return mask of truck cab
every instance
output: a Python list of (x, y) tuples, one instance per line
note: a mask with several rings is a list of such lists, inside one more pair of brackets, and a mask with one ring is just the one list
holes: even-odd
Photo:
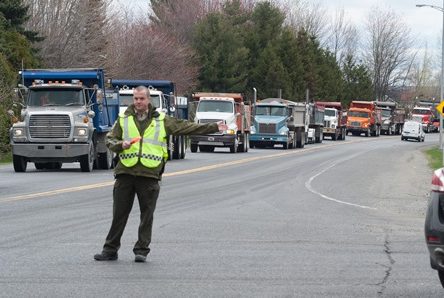
[(255, 105), (254, 112), (254, 120), (251, 129), (251, 133), (249, 138), (251, 147), (274, 147), (274, 145), (282, 145), (284, 149), (292, 148), (296, 146), (294, 129), (290, 129), (288, 124), (291, 120), (292, 115), (287, 105), (282, 104), (277, 101), (273, 101), (271, 102), (262, 102)]
[(423, 107), (415, 106), (412, 111), (412, 119), (419, 119), (425, 132), (429, 133), (435, 130), (435, 126), (433, 124), (435, 117), (431, 107)]
[(226, 131), (208, 135), (194, 135), (190, 137), (191, 143), (191, 152), (197, 152), (198, 147), (201, 152), (213, 152), (216, 147), (228, 147), (231, 153), (240, 152), (247, 152), (249, 147), (249, 142), (248, 137), (250, 130), (250, 107), (244, 103), (244, 99), (242, 95), (237, 93), (210, 93), (200, 92), (193, 94), (193, 99), (198, 102), (194, 119), (195, 123), (207, 123), (223, 121), (228, 127)]
[(63, 163), (72, 162), (80, 162), (80, 167), (83, 172), (90, 172), (94, 168), (110, 169), (112, 165), (113, 153), (109, 151), (105, 144), (105, 135), (111, 128), (118, 115), (118, 99), (111, 94), (107, 94), (104, 88), (104, 74), (102, 69), (65, 69), (61, 70), (52, 69), (48, 70), (24, 70), (20, 72), (24, 84), (20, 86), (25, 92), (26, 96), (23, 100), (20, 120), (13, 124), (10, 131), (10, 137), (13, 155), (13, 165), (16, 172), (26, 172), (27, 162), (34, 162), (36, 169), (59, 169)]
[(368, 101), (352, 101), (349, 109), (347, 113), (347, 132), (351, 132), (354, 136), (360, 135), (362, 132), (367, 137), (371, 135), (374, 136), (380, 136), (381, 116), (380, 108), (379, 110), (374, 102)]

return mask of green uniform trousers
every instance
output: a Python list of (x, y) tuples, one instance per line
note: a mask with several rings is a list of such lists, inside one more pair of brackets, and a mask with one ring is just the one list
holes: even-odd
[(103, 251), (109, 253), (116, 253), (121, 245), (120, 241), (133, 205), (136, 193), (137, 194), (140, 211), (140, 223), (138, 231), (138, 240), (135, 244), (133, 250), (134, 254), (146, 256), (150, 251), (149, 247), (151, 240), (153, 220), (153, 216), (160, 188), (158, 179), (139, 176), (135, 176), (126, 174), (120, 174), (116, 176), (113, 192), (113, 217), (111, 227), (104, 244)]

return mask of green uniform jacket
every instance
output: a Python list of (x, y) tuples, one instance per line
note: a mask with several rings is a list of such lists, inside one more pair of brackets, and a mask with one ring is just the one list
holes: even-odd
[[(166, 116), (164, 122), (164, 124), (167, 135), (198, 135), (214, 133), (219, 131), (217, 123), (197, 124), (189, 121)], [(153, 178), (160, 180), (163, 172), (166, 161), (163, 161), (157, 168), (148, 168), (142, 165), (139, 161), (134, 167), (126, 167), (119, 162), (116, 166), (114, 170), (115, 175), (124, 174), (128, 174), (136, 176), (141, 176)], [(123, 151), (122, 144), (123, 143), (122, 136), (122, 129), (118, 118), (111, 130), (107, 135), (106, 144), (109, 149), (117, 154)], [(148, 117), (142, 121), (137, 121), (135, 114), (134, 106), (130, 105), (125, 112), (125, 115), (133, 115), (136, 120), (136, 125), (139, 129), (140, 135), (143, 135), (143, 131), (148, 127), (154, 117), (155, 117), (159, 114), (150, 103), (148, 113)]]

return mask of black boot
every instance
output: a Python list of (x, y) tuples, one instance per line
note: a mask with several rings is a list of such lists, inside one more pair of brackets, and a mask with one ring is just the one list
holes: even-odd
[(94, 259), (98, 261), (111, 261), (116, 260), (118, 259), (118, 255), (117, 253), (113, 253), (107, 252), (102, 251), (102, 253), (94, 255)]

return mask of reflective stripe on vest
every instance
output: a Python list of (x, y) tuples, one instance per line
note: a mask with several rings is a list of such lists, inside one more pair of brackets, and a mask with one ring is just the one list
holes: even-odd
[[(159, 117), (153, 119), (148, 127), (145, 129), (143, 137), (139, 142), (132, 144), (130, 148), (122, 151), (119, 155), (121, 163), (127, 167), (132, 167), (140, 160), (143, 165), (149, 168), (154, 168), (160, 165), (160, 164), (163, 159), (167, 159), (168, 155), (166, 139), (166, 133), (164, 123), (165, 114), (161, 112)], [(120, 117), (120, 124), (123, 131), (123, 135), (122, 137), (124, 141), (130, 141), (134, 138), (139, 136), (139, 132), (134, 120), (134, 116), (126, 116), (124, 117)]]

